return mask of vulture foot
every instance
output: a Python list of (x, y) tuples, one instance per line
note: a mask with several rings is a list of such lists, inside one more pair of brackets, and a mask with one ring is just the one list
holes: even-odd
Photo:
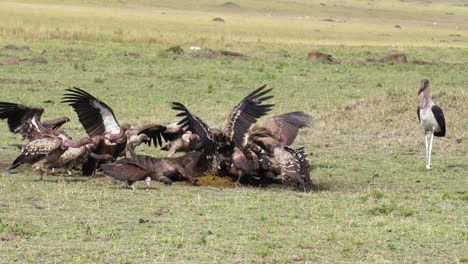
[(12, 174), (17, 174), (18, 173), (17, 170), (8, 168), (5, 168), (4, 171), (5, 173)]

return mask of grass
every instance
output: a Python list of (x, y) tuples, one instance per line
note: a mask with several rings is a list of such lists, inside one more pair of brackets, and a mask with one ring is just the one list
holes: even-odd
[[(466, 146), (468, 126), (467, 92), (468, 28), (463, 1), (439, 1), (435, 3), (384, 1), (327, 1), (324, 7), (319, 2), (295, 1), (288, 4), (275, 0), (268, 7), (257, 1), (240, 1), (238, 10), (219, 7), (223, 2), (184, 0), (185, 5), (171, 1), (94, 2), (90, 1), (16, 1), (0, 3), (0, 44), (30, 45), (32, 52), (0, 50), (0, 57), (17, 56), (24, 58), (45, 57), (48, 64), (24, 63), (0, 66), (1, 100), (44, 106), (44, 119), (65, 115), (74, 119), (64, 127), (75, 139), (85, 134), (71, 108), (59, 102), (64, 89), (76, 86), (91, 92), (111, 106), (120, 122), (169, 124), (177, 120), (169, 102), (180, 101), (210, 125), (222, 127), (231, 108), (249, 92), (265, 83), (273, 88), (274, 115), (302, 109), (314, 117), (314, 127), (301, 132), (294, 146), (305, 146), (310, 154), (313, 180), (318, 190), (306, 194), (278, 186), (265, 188), (237, 187), (224, 179), (204, 177), (199, 188), (180, 182), (170, 187), (157, 184), (146, 190), (143, 183), (134, 192), (106, 181), (81, 177), (50, 177), (40, 182), (33, 181), (36, 174), (25, 165), (17, 175), (0, 174), (0, 263), (364, 263), (462, 263), (467, 261), (466, 249), (468, 150)], [(424, 168), (424, 140), (415, 112), (419, 82), (424, 77), (431, 78), (433, 98), (444, 109), (448, 126), (448, 136), (434, 140), (432, 171)], [(8, 144), (18, 143), (18, 137), (8, 133), (6, 123), (0, 122), (0, 165), (5, 168), (19, 153)], [(191, 45), (241, 52), (249, 56), (243, 59), (226, 58), (202, 59), (188, 55)], [(380, 58), (391, 53), (406, 53), (410, 64), (364, 64), (365, 58)], [(329, 53), (341, 60), (340, 65), (305, 61), (307, 52), (317, 50)], [(183, 45), (186, 55), (164, 55), (160, 53), (173, 45)], [(144, 146), (140, 152), (161, 157), (162, 152)], [(116, 55), (121, 51), (138, 52), (140, 57)], [(347, 23), (324, 22), (320, 19), (330, 17)], [(210, 19), (220, 16), (227, 21), (218, 25)], [(435, 64), (416, 65), (413, 60), (431, 61)]]

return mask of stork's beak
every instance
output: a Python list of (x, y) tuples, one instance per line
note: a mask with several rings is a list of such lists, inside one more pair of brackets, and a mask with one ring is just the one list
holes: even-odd
[(425, 79), (421, 80), (421, 87), (418, 92), (418, 95), (422, 93), (425, 89), (429, 87), (429, 81), (428, 79)]

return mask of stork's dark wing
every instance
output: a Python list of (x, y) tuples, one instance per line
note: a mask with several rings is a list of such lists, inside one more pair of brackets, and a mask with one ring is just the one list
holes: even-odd
[(139, 130), (138, 135), (143, 134), (145, 134), (152, 140), (147, 142), (151, 147), (151, 143), (152, 141), (155, 147), (160, 146), (162, 146), (162, 139), (165, 138), (163, 134), (166, 129), (166, 127), (162, 125), (152, 124), (148, 125), (147, 125), (139, 127), (138, 130)]
[(67, 103), (73, 107), (88, 135), (91, 137), (108, 134), (116, 134), (120, 133), (120, 127), (111, 108), (103, 102), (81, 89), (75, 87), (71, 89), (66, 89), (67, 93), (64, 94), (62, 103)]
[(302, 112), (291, 112), (285, 114), (272, 117), (269, 118), (265, 121), (264, 126), (265, 127), (272, 132), (272, 133), (278, 140), (283, 146), (287, 146), (291, 145), (294, 141), (298, 133), (299, 129), (310, 126), (312, 120), (311, 116)]
[(441, 131), (434, 131), (434, 136), (443, 137), (445, 136), (446, 132), (446, 128), (444, 115), (442, 109), (436, 105), (433, 105), (431, 109), (438, 124), (439, 124), (440, 130)]
[(64, 124), (70, 121), (70, 118), (66, 117), (58, 117), (60, 118), (50, 119), (52, 120), (47, 120), (43, 122), (42, 123), (43, 126), (51, 129), (55, 130), (59, 128)]
[(419, 105), (417, 108), (417, 111), (418, 121), (421, 122), (420, 116), (420, 112), (421, 108)]
[(45, 132), (44, 128), (40, 121), (41, 116), (44, 111), (43, 107), (31, 106), (26, 106), (24, 105), (6, 102), (0, 102), (0, 119), (6, 119), (11, 133), (20, 134), (23, 139), (33, 140), (41, 137)]
[(257, 89), (248, 95), (237, 105), (233, 108), (229, 117), (227, 121), (227, 125), (224, 131), (224, 135), (232, 141), (234, 142), (236, 147), (241, 147), (242, 145), (244, 136), (247, 131), (253, 122), (254, 124), (257, 119), (263, 116), (270, 111), (274, 104), (261, 104), (267, 100), (273, 98), (273, 96), (264, 96), (268, 93), (273, 89), (269, 89), (265, 90), (266, 85), (264, 85)]
[(173, 102), (172, 110), (182, 111), (175, 116), (183, 117), (183, 119), (177, 123), (178, 125), (182, 125), (182, 127), (198, 135), (200, 139), (202, 146), (203, 151), (208, 155), (214, 154), (217, 150), (217, 146), (214, 135), (208, 126), (200, 119), (196, 116), (192, 115), (188, 109), (182, 104), (177, 102)]

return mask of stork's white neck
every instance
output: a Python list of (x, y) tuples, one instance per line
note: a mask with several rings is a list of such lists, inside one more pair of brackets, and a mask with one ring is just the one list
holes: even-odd
[(429, 88), (427, 88), (422, 91), (422, 96), (419, 105), (422, 109), (432, 107), (433, 103), (434, 104), (431, 98), (430, 97), (430, 92)]

